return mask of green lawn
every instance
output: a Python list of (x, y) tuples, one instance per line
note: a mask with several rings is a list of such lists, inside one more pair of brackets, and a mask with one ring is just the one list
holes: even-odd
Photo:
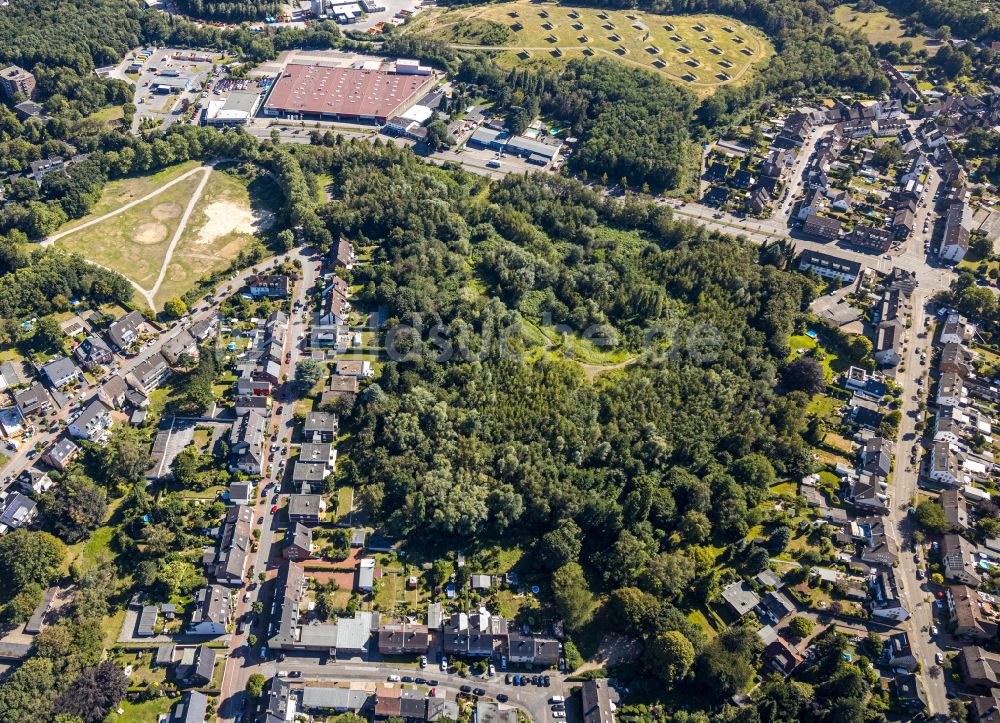
[(790, 359), (809, 354), (817, 350), (825, 357), (820, 361), (826, 373), (827, 382), (831, 382), (836, 375), (846, 370), (850, 365), (834, 353), (828, 350), (820, 344), (818, 338), (811, 337), (806, 334), (791, 336), (789, 342), (791, 350)]
[(57, 244), (124, 275), (148, 290), (153, 286), (164, 261), (170, 242), (178, 227), (182, 215), (200, 179), (197, 175), (172, 186), (150, 199), (103, 221), (59, 239)]
[(426, 10), (407, 26), (407, 32), (425, 34), (467, 47), (486, 47), (498, 50), (497, 63), (504, 67), (521, 67), (527, 64), (551, 64), (585, 56), (606, 57), (631, 65), (657, 71), (704, 94), (726, 84), (744, 81), (751, 76), (750, 69), (774, 53), (773, 47), (761, 32), (734, 19), (715, 15), (666, 16), (642, 11), (608, 10), (518, 0), (514, 2)]
[(230, 265), (242, 249), (252, 241), (256, 233), (271, 223), (277, 187), (268, 176), (251, 184), (234, 174), (215, 170), (211, 175), (193, 211), (169, 263), (165, 277), (156, 299), (158, 306), (173, 296), (183, 296), (198, 280)]
[(134, 704), (124, 701), (120, 706), (124, 711), (122, 715), (113, 712), (106, 718), (107, 723), (151, 723), (157, 720), (159, 715), (169, 711), (174, 701), (166, 696), (139, 704)]
[(858, 12), (848, 5), (841, 5), (834, 10), (834, 19), (838, 24), (850, 30), (856, 30), (860, 32), (872, 43), (885, 42), (889, 41), (899, 43), (906, 41), (911, 42), (915, 51), (929, 48), (931, 53), (939, 43), (926, 35), (909, 35), (902, 25), (900, 19), (890, 15), (887, 11), (871, 12)]

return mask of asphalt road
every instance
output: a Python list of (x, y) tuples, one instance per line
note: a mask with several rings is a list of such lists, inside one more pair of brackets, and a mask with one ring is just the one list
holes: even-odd
[[(911, 616), (903, 625), (909, 634), (911, 645), (917, 657), (923, 664), (919, 674), (932, 714), (946, 712), (948, 707), (945, 675), (935, 661), (936, 655), (944, 653), (945, 638), (940, 634), (936, 639), (931, 637), (930, 627), (940, 622), (942, 631), (945, 626), (943, 620), (935, 620), (934, 591), (926, 578), (922, 581), (915, 578), (918, 565), (914, 559), (912, 536), (915, 526), (907, 513), (911, 498), (915, 495), (922, 453), (916, 428), (918, 402), (922, 398), (916, 379), (925, 378), (923, 389), (928, 387), (927, 374), (929, 365), (920, 363), (920, 352), (926, 352), (928, 361), (931, 357), (932, 333), (925, 334), (924, 320), (927, 314), (925, 307), (927, 294), (918, 290), (913, 299), (912, 323), (906, 343), (902, 371), (897, 374), (896, 380), (904, 388), (903, 419), (896, 443), (890, 519), (900, 546), (900, 557), (897, 576), (901, 583), (903, 597), (908, 603)], [(910, 464), (910, 451), (917, 450), (917, 464)], [(926, 560), (926, 551), (921, 550), (920, 558)]]
[[(280, 459), (289, 457), (282, 452), (290, 445), (282, 441), (286, 436), (290, 442), (294, 425), (294, 401), (286, 384), (275, 391), (273, 411), (268, 423), (268, 443), (266, 458), (271, 470), (267, 474), (270, 490), (268, 496), (260, 496), (255, 507), (253, 527), (260, 529), (257, 552), (251, 557), (256, 583), (252, 590), (241, 589), (235, 609), (236, 621), (260, 599), (263, 603), (263, 611), (243, 634), (234, 633), (231, 639), (220, 694), (219, 720), (232, 721), (243, 706), (243, 693), (248, 678), (261, 667), (260, 649), (266, 645), (273, 584), (260, 584), (255, 577), (262, 571), (270, 578), (271, 562), (280, 552), (275, 544), (275, 534), (283, 525), (284, 507), (287, 495), (279, 495), (283, 467), (278, 466)], [(298, 339), (306, 330), (301, 314), (292, 312), (283, 351), (291, 354), (291, 362), (282, 362), (282, 371), (290, 381), (294, 376), (294, 364), (303, 357), (304, 344)], [(294, 286), (292, 301), (304, 302), (307, 292), (315, 283), (319, 261), (313, 258), (311, 249), (297, 249), (288, 254), (302, 263), (302, 278)], [(277, 433), (278, 452), (270, 453), (270, 437)], [(249, 634), (255, 634), (259, 640), (252, 650), (246, 643)], [(271, 512), (278, 494), (278, 508), (276, 514)], [(249, 600), (243, 600), (249, 592)]]

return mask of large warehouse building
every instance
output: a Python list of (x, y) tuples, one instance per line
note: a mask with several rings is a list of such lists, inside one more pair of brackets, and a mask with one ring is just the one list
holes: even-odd
[(265, 102), (264, 111), (265, 115), (312, 119), (366, 121), (384, 123), (390, 118), (404, 113), (429, 87), (435, 80), (433, 75), (414, 75), (370, 69), (347, 67), (329, 67), (314, 65), (288, 64)]

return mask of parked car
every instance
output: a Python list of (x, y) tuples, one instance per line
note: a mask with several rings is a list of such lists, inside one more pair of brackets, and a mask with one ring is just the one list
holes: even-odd
[(473, 693), (477, 696), (484, 696), (487, 694), (486, 693), (485, 689), (479, 688), (474, 688)]
[(387, 679), (388, 682), (400, 682), (400, 676), (396, 675), (389, 675)]
[(935, 656), (935, 660), (938, 665), (942, 665), (944, 663), (945, 659), (943, 654), (939, 652)]
[(460, 691), (467, 694), (472, 692), (472, 687), (468, 685), (463, 685), (461, 686), (460, 687)]

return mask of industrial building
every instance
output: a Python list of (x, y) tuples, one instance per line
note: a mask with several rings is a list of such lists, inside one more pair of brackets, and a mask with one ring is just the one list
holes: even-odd
[(295, 64), (289, 64), (277, 80), (264, 106), (265, 115), (307, 119), (362, 121), (385, 123), (388, 119), (406, 112), (434, 81), (434, 75), (420, 75), (385, 71), (377, 69)]
[(190, 87), (192, 80), (189, 76), (161, 74), (151, 81), (151, 86), (154, 91), (161, 94), (166, 94), (185, 91)]
[(482, 148), (507, 153), (525, 158), (528, 163), (541, 166), (545, 166), (557, 159), (561, 149), (561, 143), (547, 143), (522, 136), (512, 136), (508, 133), (491, 129), (487, 127), (479, 127), (470, 137), (466, 144), (474, 148)]
[(203, 110), (202, 121), (204, 125), (227, 126), (246, 125), (259, 109), (262, 97), (257, 93), (233, 92), (225, 100), (209, 100)]

